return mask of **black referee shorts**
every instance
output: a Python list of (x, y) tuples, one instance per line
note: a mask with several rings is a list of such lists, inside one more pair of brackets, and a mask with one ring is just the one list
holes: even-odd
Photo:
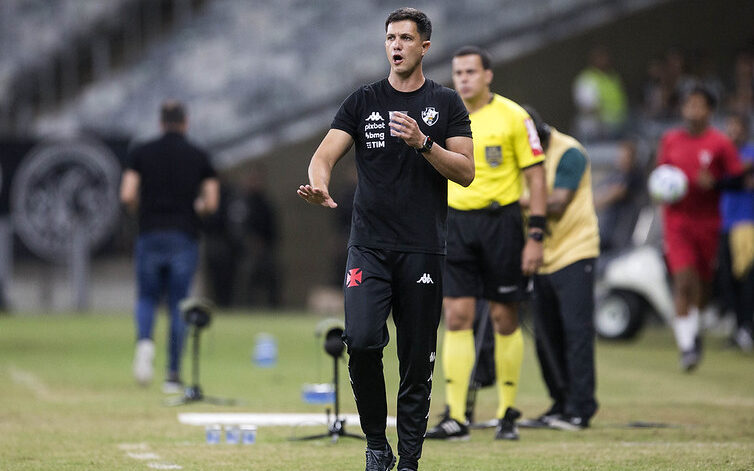
[(469, 297), (482, 298), (503, 303), (517, 302), (528, 298), (526, 287), (528, 280), (521, 271), (521, 258), (524, 242), (523, 220), (520, 205), (516, 202), (511, 204), (495, 208), (477, 210), (461, 211), (449, 208), (448, 219), (447, 258), (446, 263), (444, 297)]

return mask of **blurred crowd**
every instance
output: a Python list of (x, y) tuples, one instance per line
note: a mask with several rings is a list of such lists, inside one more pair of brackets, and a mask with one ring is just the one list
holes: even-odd
[(710, 52), (703, 50), (685, 50), (679, 47), (670, 48), (663, 54), (650, 58), (647, 63), (644, 80), (640, 90), (627, 90), (619, 70), (615, 68), (609, 50), (603, 46), (597, 46), (590, 51), (587, 65), (573, 81), (573, 99), (576, 110), (573, 126), (573, 133), (585, 142), (623, 138), (630, 135), (645, 134), (649, 123), (677, 123), (680, 119), (680, 108), (683, 97), (696, 85), (702, 85), (712, 92), (718, 103), (717, 116), (736, 114), (752, 117), (754, 113), (754, 46), (743, 47), (736, 53), (732, 68), (721, 75), (719, 66)]
[[(598, 211), (602, 253), (610, 255), (630, 248), (635, 225), (642, 208), (651, 204), (646, 193), (646, 176), (654, 168), (659, 138), (667, 129), (681, 125), (681, 107), (686, 96), (699, 85), (709, 91), (717, 104), (712, 124), (724, 132), (736, 148), (745, 167), (752, 168), (753, 145), (751, 140), (754, 111), (754, 45), (737, 51), (731, 65), (724, 73), (707, 50), (690, 50), (674, 47), (648, 60), (644, 80), (640, 90), (626, 90), (620, 71), (615, 68), (608, 49), (602, 46), (595, 47), (588, 55), (588, 65), (574, 78), (572, 92), (576, 112), (573, 123), (573, 133), (586, 143), (615, 142), (613, 155), (604, 176), (595, 186), (595, 206)], [(720, 234), (720, 248), (714, 293), (720, 313), (734, 312), (737, 328), (731, 340), (732, 344), (746, 351), (754, 350), (751, 333), (751, 309), (754, 290), (754, 277), (736, 274), (731, 262), (730, 225), (742, 222), (754, 226), (750, 208), (754, 207), (754, 194), (750, 191), (724, 191), (721, 206), (723, 225)], [(746, 246), (752, 245), (754, 240), (749, 240)]]
[(266, 191), (267, 178), (265, 168), (261, 165), (255, 165), (238, 180), (221, 179), (221, 196), (218, 211), (203, 222), (204, 242), (203, 259), (206, 271), (205, 289), (218, 306), (261, 306), (275, 308), (280, 305), (280, 272), (278, 264), (278, 214)]

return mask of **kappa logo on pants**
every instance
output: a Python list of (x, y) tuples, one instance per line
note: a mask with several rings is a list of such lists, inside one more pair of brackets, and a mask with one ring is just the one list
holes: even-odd
[(434, 283), (429, 273), (423, 273), (423, 274), (416, 282), (416, 283), (427, 284), (434, 284)]
[(357, 268), (353, 269), (350, 269), (347, 274), (347, 279), (346, 281), (347, 287), (355, 287), (360, 285), (362, 281), (362, 273), (363, 273), (361, 268)]

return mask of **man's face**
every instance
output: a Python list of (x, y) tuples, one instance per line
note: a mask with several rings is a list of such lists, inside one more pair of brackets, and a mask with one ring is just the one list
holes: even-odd
[(470, 54), (452, 58), (452, 75), (454, 86), (456, 90), (464, 101), (469, 101), (489, 93), (489, 87), (492, 80), (492, 71), (483, 69), (481, 57), (477, 54)]
[(422, 58), (428, 49), (431, 41), (423, 41), (417, 30), (416, 23), (410, 20), (404, 20), (391, 23), (387, 26), (385, 45), (387, 57), (391, 66), (391, 70), (395, 71), (399, 75), (410, 75), (421, 62)]
[(711, 110), (703, 96), (698, 94), (691, 94), (685, 101), (682, 108), (682, 114), (683, 118), (687, 123), (696, 124), (703, 124), (709, 122)]

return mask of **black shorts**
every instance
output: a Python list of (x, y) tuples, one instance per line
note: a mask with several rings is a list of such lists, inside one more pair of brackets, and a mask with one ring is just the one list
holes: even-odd
[(529, 279), (521, 272), (521, 256), (525, 241), (522, 214), (518, 202), (492, 209), (460, 211), (449, 208), (448, 221), (447, 256), (444, 286), (444, 297), (471, 297), (488, 299), (496, 302), (507, 303), (525, 300), (528, 296), (526, 288)]

